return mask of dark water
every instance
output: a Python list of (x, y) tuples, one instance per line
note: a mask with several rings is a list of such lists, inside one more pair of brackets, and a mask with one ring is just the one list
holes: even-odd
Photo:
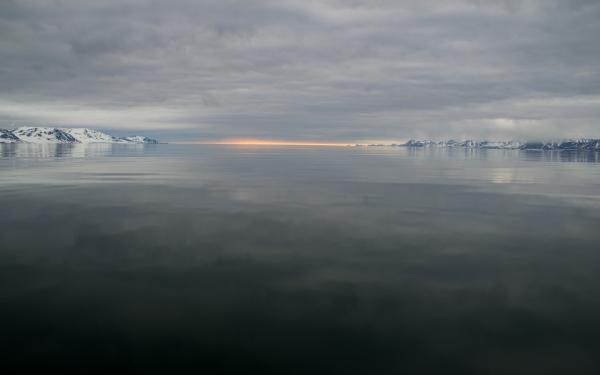
[(352, 374), (438, 373), (443, 374), (598, 374), (600, 370), (600, 155), (547, 152), (443, 150), (392, 148), (268, 148), (170, 145), (134, 146), (0, 146), (0, 357), (3, 368), (73, 370), (78, 372), (195, 370), (199, 373)]

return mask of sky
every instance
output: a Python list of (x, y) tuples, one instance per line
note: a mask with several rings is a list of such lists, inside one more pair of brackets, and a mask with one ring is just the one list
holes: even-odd
[(461, 0), (453, 1), (431, 0), (410, 1), (392, 0), (158, 0), (0, 0), (0, 128), (27, 126), (89, 127), (121, 135), (142, 133), (168, 141), (204, 141), (240, 138), (338, 142), (343, 141), (405, 140), (411, 138), (448, 139), (553, 139), (565, 137), (600, 137), (600, 0)]

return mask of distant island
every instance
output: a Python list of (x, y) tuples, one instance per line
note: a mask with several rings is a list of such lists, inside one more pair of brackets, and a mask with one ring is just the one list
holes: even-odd
[(40, 144), (88, 144), (99, 143), (122, 144), (159, 144), (158, 140), (139, 135), (123, 137), (116, 137), (96, 130), (84, 128), (65, 128), (43, 127), (18, 127), (20, 128), (10, 130), (6, 129), (0, 129), (0, 143), (17, 143)]
[[(137, 135), (122, 137), (113, 136), (93, 129), (83, 128), (28, 127), (20, 127), (16, 129), (0, 129), (0, 144), (13, 143), (38, 144), (92, 144), (97, 143), (120, 144), (159, 144), (158, 140), (143, 136)], [(595, 151), (600, 152), (600, 139), (594, 138), (581, 138), (577, 139), (568, 139), (557, 141), (500, 141), (478, 140), (449, 140), (441, 141), (412, 139), (404, 143), (376, 144), (348, 144), (348, 146), (363, 147), (399, 147), (422, 148), (449, 148), (482, 149), (527, 150), (554, 150), (577, 151)]]
[(443, 141), (421, 140), (409, 140), (408, 142), (399, 144), (357, 144), (354, 146), (380, 147), (382, 146), (399, 147), (411, 147), (415, 148), (434, 147), (456, 148), (479, 149), (492, 149), (551, 150), (594, 151), (600, 151), (600, 139), (570, 139), (559, 141), (527, 141), (523, 142), (517, 141), (479, 141), (469, 140), (459, 141), (453, 140)]

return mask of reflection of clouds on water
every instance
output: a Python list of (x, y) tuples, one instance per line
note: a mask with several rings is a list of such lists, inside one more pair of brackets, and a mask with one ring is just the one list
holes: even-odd
[(128, 154), (143, 154), (144, 145), (133, 144), (129, 145), (107, 144), (98, 143), (96, 144), (0, 144), (0, 155), (4, 158), (17, 158), (34, 159), (57, 158), (89, 158), (113, 155), (120, 152)]
[(559, 150), (520, 150), (519, 152), (524, 160), (531, 161), (556, 162), (581, 162), (600, 163), (600, 152), (590, 151), (581, 151)]
[(168, 163), (174, 163), (173, 159), (151, 157), (157, 145), (127, 144), (108, 144), (98, 143), (96, 144), (10, 144), (0, 145), (0, 172), (2, 176), (1, 184), (25, 184), (32, 183), (37, 184), (60, 185), (68, 183), (109, 183), (117, 181), (144, 182), (151, 180), (164, 182), (169, 180), (168, 173), (157, 173), (156, 171), (168, 172), (176, 169)]
[(235, 189), (234, 187), (230, 193), (232, 200), (246, 202), (256, 202), (257, 200), (257, 195), (256, 190), (247, 189), (241, 188)]
[(490, 182), (496, 184), (531, 183), (536, 182), (535, 173), (529, 173), (529, 169), (519, 168), (502, 168), (495, 167), (485, 170), (482, 177), (486, 179)]
[[(248, 356), (268, 364), (294, 366), (307, 358), (333, 373), (341, 359), (359, 373), (372, 373), (373, 360), (389, 369), (399, 361), (409, 372), (462, 373), (466, 367), (478, 370), (507, 366), (509, 374), (548, 356), (558, 368), (571, 365), (574, 354), (584, 362), (595, 358), (598, 307), (595, 302), (598, 291), (598, 211), (574, 201), (542, 197), (472, 192), (460, 186), (362, 183), (280, 183), (258, 177), (252, 180), (221, 180), (209, 187), (144, 184), (128, 185), (117, 179), (106, 186), (73, 184), (53, 190), (44, 186), (0, 194), (0, 244), (0, 264), (4, 264), (0, 302), (10, 300), (0, 312), (0, 320), (13, 322), (3, 336), (39, 340), (39, 345), (18, 347), (28, 354), (41, 349), (66, 353), (100, 357), (135, 346), (139, 356), (149, 359), (156, 345), (175, 340), (178, 346), (161, 348), (175, 361), (210, 360), (213, 348), (234, 358)], [(118, 173), (94, 173), (100, 178), (119, 177)], [(434, 364), (419, 359), (432, 357), (439, 358)]]
[(510, 168), (494, 168), (489, 171), (489, 178), (490, 182), (500, 184), (505, 183), (513, 183), (516, 179), (515, 170)]
[[(288, 192), (282, 187), (312, 180), (316, 178), (333, 183), (346, 182), (413, 184), (447, 184), (471, 186), (475, 188), (491, 184), (509, 188), (511, 193), (522, 191), (540, 193), (542, 189), (554, 194), (564, 194), (568, 186), (572, 194), (585, 195), (595, 194), (590, 188), (590, 184), (600, 178), (598, 168), (593, 168), (599, 153), (581, 152), (556, 152), (508, 150), (478, 150), (460, 149), (388, 147), (358, 148), (297, 148), (275, 147), (254, 148), (251, 153), (246, 150), (217, 146), (187, 145), (125, 145), (103, 144), (79, 145), (0, 145), (0, 171), (3, 177), (0, 184), (36, 183), (61, 184), (70, 182), (102, 182), (120, 180), (199, 186), (216, 181), (238, 183), (238, 190), (231, 192), (232, 198), (242, 201), (284, 201)], [(328, 196), (328, 190), (321, 184), (321, 191), (310, 198), (316, 202)], [(241, 185), (249, 181), (259, 181), (258, 188)], [(376, 197), (365, 197), (366, 201), (373, 202)]]
[(600, 329), (597, 322), (600, 266), (597, 187), (600, 171), (594, 164), (528, 158), (521, 152), (433, 152), (402, 149), (256, 149), (249, 153), (221, 147), (159, 145), (134, 147), (115, 145), (19, 147), (0, 160), (0, 320), (12, 323), (3, 329), (0, 350), (8, 356), (17, 351), (34, 357), (41, 352), (55, 353), (56, 362), (71, 363), (74, 356), (98, 363), (135, 348), (136, 358), (151, 363), (158, 347), (162, 357), (175, 364), (210, 363), (217, 354), (243, 363), (246, 358), (283, 370), (306, 364), (300, 373), (313, 373), (315, 364), (326, 373), (338, 373), (342, 362), (357, 373), (377, 373), (372, 364), (413, 373), (483, 373), (504, 366), (510, 374), (551, 358), (554, 368), (569, 368), (574, 358), (592, 374)]

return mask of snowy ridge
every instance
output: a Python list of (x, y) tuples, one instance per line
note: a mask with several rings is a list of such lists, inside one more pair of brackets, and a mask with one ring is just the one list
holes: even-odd
[(96, 130), (83, 128), (74, 128), (72, 129), (64, 129), (65, 131), (76, 139), (81, 143), (114, 143), (118, 142), (118, 139), (105, 133)]
[(0, 129), (0, 143), (24, 143), (45, 144), (50, 143), (54, 144), (59, 143), (73, 144), (108, 143), (131, 144), (155, 144), (160, 143), (156, 140), (142, 136), (116, 137), (110, 135), (96, 130), (84, 128), (62, 128), (40, 127), (21, 127), (13, 130)]
[(398, 145), (406, 147), (439, 147), (458, 148), (481, 149), (512, 149), (535, 150), (565, 150), (600, 151), (600, 139), (571, 139), (559, 141), (528, 141), (524, 142), (514, 141), (477, 141), (471, 140), (459, 141), (451, 140), (438, 142), (429, 140), (410, 140), (404, 144)]
[(0, 129), (0, 143), (12, 143), (19, 142), (19, 138), (12, 133), (11, 131), (3, 129)]
[(129, 137), (120, 138), (119, 141), (124, 141), (128, 143), (137, 143), (152, 144), (156, 144), (160, 143), (156, 140), (143, 136), (127, 136)]
[(12, 134), (17, 137), (20, 141), (28, 143), (77, 143), (77, 141), (74, 137), (62, 130), (57, 128), (44, 128), (26, 127), (22, 127), (12, 131)]
[(404, 144), (399, 145), (401, 146), (410, 147), (427, 147), (431, 146), (436, 147), (463, 148), (495, 149), (522, 149), (523, 143), (516, 141), (483, 141), (467, 140), (459, 141), (455, 140), (441, 141), (438, 142), (429, 140), (410, 140)]

